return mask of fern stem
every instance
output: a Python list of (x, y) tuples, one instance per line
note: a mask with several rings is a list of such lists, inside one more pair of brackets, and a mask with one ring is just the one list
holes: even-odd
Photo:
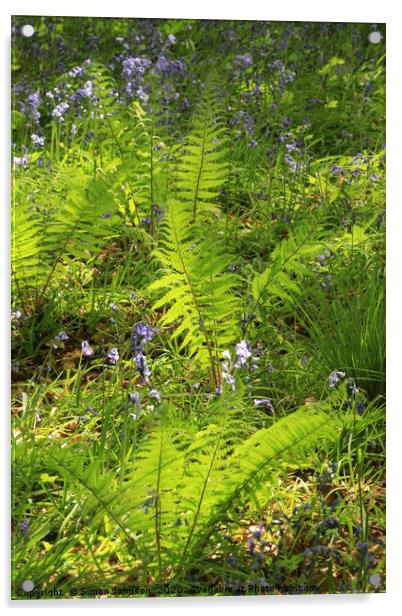
[(161, 431), (160, 440), (160, 445), (158, 463), (157, 478), (156, 487), (155, 510), (155, 533), (157, 550), (159, 571), (159, 576), (161, 580), (162, 577), (162, 570), (161, 547), (161, 535), (160, 528), (161, 506), (160, 488), (161, 482), (162, 455), (163, 453), (163, 442), (162, 435), (163, 431)]
[(222, 433), (222, 431), (219, 435), (211, 460), (207, 473), (204, 480), (193, 523), (180, 560), (182, 570), (185, 566), (185, 558), (186, 556), (195, 531), (196, 526), (199, 518), (204, 497), (208, 482), (212, 473), (215, 462), (220, 444)]
[(201, 177), (204, 164), (205, 149), (206, 133), (206, 129), (207, 125), (204, 121), (203, 136), (201, 154), (201, 159), (197, 177), (196, 185), (193, 204), (193, 222), (196, 222), (198, 195), (200, 184)]

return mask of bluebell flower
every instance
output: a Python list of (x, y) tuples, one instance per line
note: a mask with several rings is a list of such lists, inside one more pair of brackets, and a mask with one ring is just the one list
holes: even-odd
[(353, 378), (350, 378), (348, 382), (348, 386), (352, 394), (357, 394), (358, 392), (358, 390), (356, 386), (355, 382)]
[(18, 326), (20, 320), (22, 319), (23, 315), (21, 311), (19, 310), (16, 311), (11, 313), (11, 321), (16, 321)]
[(60, 122), (64, 122), (64, 116), (67, 111), (69, 107), (69, 103), (65, 101), (60, 103), (52, 110), (51, 114), (53, 118), (58, 120)]
[(131, 404), (137, 407), (139, 407), (140, 401), (140, 394), (137, 392), (129, 392), (128, 395), (128, 399)]
[(246, 364), (249, 357), (251, 357), (251, 353), (250, 348), (248, 343), (244, 341), (240, 341), (240, 342), (236, 344), (236, 352), (237, 360), (234, 367), (238, 368), (245, 365)]
[(13, 163), (18, 167), (27, 168), (29, 161), (29, 157), (27, 152), (26, 152), (21, 156), (14, 156), (13, 159)]
[(45, 142), (45, 138), (42, 136), (32, 133), (31, 136), (31, 140), (33, 145), (37, 145), (44, 146)]
[(271, 400), (267, 399), (259, 399), (261, 400), (255, 399), (253, 403), (256, 408), (260, 407), (261, 406), (265, 406), (267, 410), (269, 410), (272, 414), (274, 411), (274, 409)]
[(88, 80), (84, 85), (84, 86), (78, 89), (77, 90), (75, 94), (72, 98), (77, 101), (79, 98), (88, 98), (92, 96), (93, 94), (93, 82), (92, 80)]
[(218, 396), (222, 394), (222, 385), (218, 385), (216, 388), (215, 392)]
[(174, 45), (176, 42), (176, 38), (173, 34), (169, 34), (168, 36), (168, 40), (169, 44)]
[(151, 389), (149, 393), (149, 397), (152, 398), (154, 398), (159, 404), (161, 401), (161, 397), (159, 393), (156, 389)]
[(69, 338), (68, 334), (64, 331), (60, 331), (55, 337), (55, 340), (64, 341), (69, 339)]
[(341, 379), (345, 378), (345, 372), (339, 371), (334, 371), (329, 375), (328, 380), (328, 385), (330, 388), (334, 388), (339, 381)]
[(333, 165), (331, 169), (332, 174), (335, 175), (339, 175), (343, 174), (343, 170), (342, 166), (338, 165)]
[(68, 72), (68, 75), (72, 77), (76, 77), (81, 75), (85, 70), (83, 67), (77, 66), (76, 66)]
[(85, 357), (89, 357), (94, 354), (94, 352), (92, 348), (90, 346), (87, 340), (83, 340), (81, 344), (81, 351), (83, 356)]
[(357, 403), (356, 407), (357, 413), (361, 415), (365, 410), (365, 403), (363, 399), (360, 399)]
[(40, 113), (38, 110), (38, 108), (41, 102), (40, 94), (39, 91), (37, 91), (28, 96), (28, 104), (30, 108), (30, 115), (32, 119), (34, 122), (38, 122), (40, 118)]
[(229, 374), (227, 377), (227, 381), (228, 385), (230, 385), (232, 389), (232, 391), (235, 391), (236, 387), (235, 384), (235, 380), (234, 376)]
[(130, 296), (130, 300), (132, 300), (132, 301), (136, 299), (136, 294), (135, 292), (131, 292)]
[(289, 167), (291, 171), (295, 173), (297, 170), (297, 164), (295, 160), (287, 153), (284, 156), (284, 160)]
[(108, 363), (111, 365), (116, 365), (116, 364), (119, 359), (119, 355), (118, 350), (117, 348), (113, 348), (108, 352), (107, 357)]
[(280, 60), (275, 60), (273, 63), (274, 68), (278, 70), (282, 70), (284, 67), (284, 63)]
[(110, 303), (109, 306), (115, 313), (117, 313), (119, 309), (118, 308), (114, 303)]
[(153, 336), (153, 332), (151, 326), (141, 322), (136, 324), (133, 328), (131, 339), (131, 352), (134, 354), (138, 352), (143, 352), (145, 349), (146, 342), (151, 341)]
[(149, 376), (150, 376), (151, 372), (147, 364), (147, 361), (145, 356), (142, 351), (140, 351), (135, 354), (134, 359), (138, 373), (140, 374), (141, 381), (143, 382), (147, 380), (148, 380)]
[(252, 65), (253, 61), (251, 54), (248, 53), (243, 55), (238, 55), (234, 57), (234, 64), (239, 67), (244, 68), (246, 68)]
[(26, 532), (28, 530), (29, 526), (29, 522), (26, 518), (25, 520), (23, 520), (20, 526), (20, 531), (22, 532)]

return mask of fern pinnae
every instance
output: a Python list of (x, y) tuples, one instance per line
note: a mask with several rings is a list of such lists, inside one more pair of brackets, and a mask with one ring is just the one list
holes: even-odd
[[(263, 470), (276, 459), (282, 457), (287, 453), (297, 450), (306, 440), (305, 447), (310, 443), (316, 434), (323, 436), (323, 429), (329, 431), (329, 417), (325, 412), (317, 410), (315, 417), (311, 412), (302, 408), (291, 415), (273, 424), (270, 428), (259, 430), (242, 445), (238, 447), (232, 456), (227, 459), (226, 466), (230, 473), (230, 477), (224, 474), (216, 480), (226, 484), (223, 498), (220, 498), (220, 493), (212, 494), (211, 500), (207, 505), (211, 513), (201, 522), (202, 528), (199, 532), (199, 537), (191, 551), (187, 550), (189, 562), (195, 561), (197, 555), (204, 551), (210, 537), (218, 524), (235, 501), (242, 493), (260, 477)], [(256, 445), (262, 440), (260, 445), (265, 452), (257, 462), (259, 455), (255, 455)], [(178, 572), (185, 571), (186, 563), (183, 562), (182, 570)], [(237, 468), (237, 473), (233, 473), (233, 468)], [(265, 432), (265, 439), (261, 437)]]
[[(216, 441), (216, 445), (214, 449), (208, 469), (204, 479), (196, 510), (191, 528), (181, 556), (180, 561), (184, 567), (186, 562), (186, 558), (188, 551), (190, 545), (200, 516), (201, 510), (203, 504), (205, 492), (213, 470), (218, 453), (221, 441), (222, 431), (221, 431)], [(223, 430), (224, 425), (223, 423), (222, 428)]]
[(197, 313), (199, 318), (200, 330), (203, 334), (208, 351), (210, 361), (210, 365), (212, 373), (213, 382), (217, 387), (218, 381), (212, 349), (212, 345), (205, 327), (202, 314), (199, 306), (197, 297), (194, 288), (193, 283), (187, 270), (186, 264), (183, 255), (180, 240), (177, 233), (177, 229), (175, 223), (174, 215), (171, 216), (172, 229), (174, 234), (175, 242), (179, 257), (188, 286), (190, 290)]
[[(99, 495), (95, 489), (81, 476), (77, 474), (73, 468), (64, 463), (62, 459), (52, 454), (48, 447), (45, 447), (38, 442), (35, 444), (42, 449), (45, 455), (55, 462), (57, 466), (61, 467), (67, 474), (72, 476), (77, 481), (84, 486), (87, 491), (98, 501), (101, 507), (110, 517), (125, 536), (130, 547), (135, 552), (138, 558), (139, 555), (136, 549), (134, 538), (124, 524), (115, 514), (109, 503), (105, 502)], [(116, 500), (117, 496), (111, 499)]]

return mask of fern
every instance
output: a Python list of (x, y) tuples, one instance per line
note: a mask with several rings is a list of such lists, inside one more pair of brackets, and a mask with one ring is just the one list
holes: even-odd
[(77, 504), (77, 532), (91, 520), (91, 527), (112, 524), (109, 532), (119, 533), (132, 554), (141, 561), (144, 577), (151, 571), (162, 581), (166, 567), (171, 565), (176, 579), (182, 579), (189, 569), (204, 554), (210, 535), (239, 497), (253, 487), (280, 463), (290, 460), (295, 464), (303, 462), (310, 451), (316, 449), (324, 439), (335, 438), (334, 421), (324, 408), (302, 408), (267, 428), (260, 429), (243, 442), (231, 439), (236, 431), (237, 418), (231, 407), (245, 409), (238, 394), (230, 393), (216, 400), (211, 409), (217, 421), (194, 435), (188, 429), (185, 438), (176, 424), (169, 421), (169, 408), (166, 404), (160, 410), (160, 420), (152, 435), (143, 437), (135, 458), (126, 468), (123, 483), (117, 481), (115, 472), (101, 473), (99, 462), (91, 459), (88, 464), (70, 450), (57, 450), (53, 446), (38, 444), (46, 455), (49, 471), (55, 471), (66, 480)]
[(35, 197), (35, 202), (30, 195), (32, 179), (20, 180), (14, 195), (12, 227), (12, 261), (15, 289), (21, 296), (22, 301), (26, 303), (33, 299), (40, 300), (44, 295), (51, 278), (59, 264), (66, 260), (74, 258), (87, 260), (95, 256), (108, 241), (116, 235), (117, 216), (112, 216), (107, 186), (102, 178), (93, 178), (80, 169), (59, 166), (49, 173), (43, 192)]
[(193, 117), (193, 126), (185, 141), (184, 150), (178, 162), (177, 181), (178, 197), (183, 203), (189, 214), (189, 220), (194, 222), (199, 218), (220, 211), (213, 202), (218, 196), (226, 180), (228, 171), (227, 158), (227, 136), (221, 117), (222, 112), (216, 100), (214, 80), (210, 77), (210, 81), (206, 84), (202, 99)]
[(237, 328), (235, 314), (239, 307), (239, 302), (235, 294), (237, 281), (235, 275), (228, 272), (230, 257), (224, 253), (221, 237), (217, 236), (215, 242), (198, 239), (195, 243), (192, 228), (188, 226), (186, 212), (180, 209), (180, 204), (171, 203), (162, 230), (163, 238), (155, 255), (163, 265), (163, 275), (148, 287), (148, 291), (164, 290), (164, 294), (153, 305), (154, 310), (164, 307), (168, 307), (161, 319), (161, 324), (168, 326), (175, 324), (175, 329), (172, 335), (173, 339), (180, 337), (180, 348), (188, 350), (189, 354), (204, 367), (209, 364), (215, 385), (219, 384), (220, 380), (217, 365), (221, 351), (233, 342)]
[(326, 247), (322, 240), (316, 240), (322, 231), (318, 223), (311, 225), (303, 225), (296, 230), (291, 230), (288, 237), (276, 246), (271, 255), (270, 262), (263, 272), (255, 273), (251, 286), (252, 295), (255, 302), (254, 310), (261, 303), (270, 303), (276, 298), (288, 304), (293, 305), (295, 299), (300, 293), (302, 289), (301, 284), (304, 278), (309, 272), (304, 260), (315, 256)]

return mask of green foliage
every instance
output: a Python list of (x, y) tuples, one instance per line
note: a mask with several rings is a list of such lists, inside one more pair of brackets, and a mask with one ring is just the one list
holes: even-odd
[(207, 241), (200, 236), (195, 241), (192, 227), (188, 225), (186, 211), (179, 208), (180, 204), (170, 203), (163, 227), (163, 238), (155, 255), (163, 264), (163, 275), (149, 286), (148, 291), (166, 290), (153, 306), (154, 310), (166, 306), (170, 307), (161, 317), (161, 324), (167, 326), (175, 326), (171, 337), (180, 339), (180, 348), (187, 348), (190, 355), (204, 367), (209, 364), (215, 384), (220, 382), (217, 366), (221, 352), (234, 342), (236, 334), (236, 312), (239, 308), (239, 302), (235, 294), (237, 282), (236, 276), (228, 272), (231, 257), (225, 254), (222, 238), (215, 233), (215, 239), (211, 244), (211, 230)]
[(227, 131), (224, 125), (221, 106), (217, 103), (215, 90), (218, 88), (212, 76), (207, 83), (201, 100), (193, 116), (193, 123), (184, 143), (183, 152), (179, 157), (176, 179), (177, 184), (178, 196), (187, 212), (191, 222), (195, 222), (200, 217), (209, 217), (213, 214), (219, 214), (219, 210), (213, 201), (219, 196), (228, 174), (227, 151)]
[[(372, 573), (384, 576), (385, 362), (385, 255), (384, 44), (369, 44), (370, 24), (323, 24), (166, 20), (77, 19), (30, 17), (36, 36), (30, 42), (19, 34), (24, 17), (13, 19), (13, 207), (12, 211), (13, 489), (13, 596), (19, 596), (22, 580), (32, 579), (38, 589), (60, 588), (67, 594), (78, 583), (95, 592), (103, 586), (140, 586), (142, 596), (175, 593), (164, 586), (174, 582), (186, 593), (227, 594), (207, 587), (221, 581), (239, 584), (272, 583), (277, 593), (291, 580), (317, 587), (310, 592), (370, 592)], [(24, 62), (35, 44), (35, 63)]]

